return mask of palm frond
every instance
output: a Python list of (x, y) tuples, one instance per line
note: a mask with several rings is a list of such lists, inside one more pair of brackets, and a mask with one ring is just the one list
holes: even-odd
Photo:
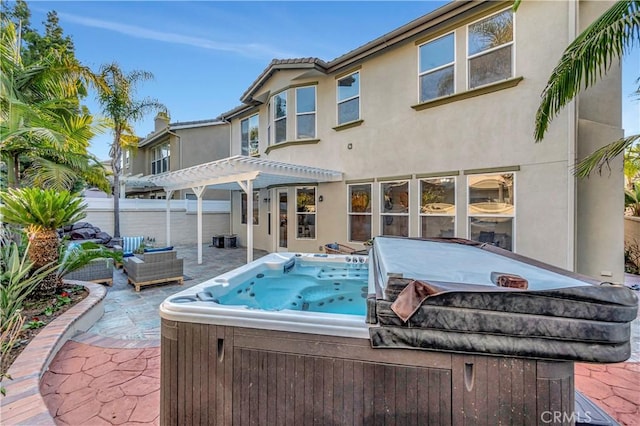
[(640, 134), (622, 138), (620, 139), (600, 148), (577, 164), (574, 170), (574, 174), (579, 177), (588, 177), (592, 171), (596, 170), (600, 174), (605, 166), (610, 170), (610, 161), (616, 157), (624, 153), (626, 149), (632, 146), (635, 142), (640, 140)]
[(541, 141), (548, 128), (550, 122), (568, 102), (572, 100), (580, 91), (591, 86), (610, 68), (612, 64), (630, 50), (640, 39), (640, 0), (633, 1), (618, 1), (584, 31), (568, 46), (554, 70), (542, 94), (542, 100), (536, 115), (535, 141)]

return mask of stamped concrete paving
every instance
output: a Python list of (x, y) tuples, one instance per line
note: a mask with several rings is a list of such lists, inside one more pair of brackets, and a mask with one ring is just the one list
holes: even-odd
[[(109, 288), (105, 303), (105, 315), (86, 333), (79, 335), (63, 346), (41, 381), (41, 392), (57, 424), (64, 425), (159, 425), (159, 359), (160, 319), (158, 313), (158, 305), (168, 296), (245, 263), (247, 253), (242, 249), (228, 249), (204, 248), (202, 266), (196, 263), (196, 246), (178, 248), (179, 257), (185, 258), (185, 273), (189, 278), (182, 287), (174, 284), (145, 288), (138, 294), (126, 282), (126, 275), (121, 271), (114, 272), (114, 286)], [(575, 364), (575, 387), (595, 402), (623, 425), (640, 426), (640, 345), (638, 319), (633, 324), (631, 362), (604, 365), (594, 364)], [(254, 258), (259, 258), (267, 252), (255, 251)], [(628, 276), (628, 285), (635, 283), (637, 278)]]

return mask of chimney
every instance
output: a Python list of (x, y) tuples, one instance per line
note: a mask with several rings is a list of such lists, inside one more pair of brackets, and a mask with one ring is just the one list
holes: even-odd
[(155, 118), (155, 127), (154, 131), (158, 131), (169, 127), (170, 118), (166, 112), (158, 112), (158, 113)]

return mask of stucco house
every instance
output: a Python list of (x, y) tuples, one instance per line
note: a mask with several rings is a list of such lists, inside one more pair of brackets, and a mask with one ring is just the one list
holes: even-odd
[[(156, 116), (154, 122), (154, 131), (139, 140), (137, 150), (124, 150), (122, 158), (122, 174), (124, 178), (126, 198), (140, 198), (167, 199), (167, 193), (163, 188), (150, 184), (147, 177), (183, 169), (192, 166), (228, 157), (230, 153), (230, 129), (228, 123), (217, 119), (170, 123), (170, 117), (165, 113), (160, 112)], [(207, 192), (206, 199), (219, 200), (229, 200), (229, 192), (222, 190)], [(195, 194), (189, 190), (181, 190), (169, 196), (174, 199), (195, 199)]]
[[(219, 120), (230, 124), (230, 159), (207, 166), (202, 165), (155, 176), (154, 183), (166, 189), (202, 188), (234, 189), (224, 175), (243, 169), (232, 195), (232, 228), (240, 243), (271, 251), (318, 252), (326, 242), (340, 242), (356, 248), (379, 234), (420, 237), (455, 236), (482, 241), (606, 281), (623, 280), (622, 171), (615, 163), (610, 172), (581, 181), (571, 174), (576, 159), (621, 136), (621, 71), (617, 67), (555, 118), (543, 143), (533, 142), (534, 118), (542, 91), (561, 53), (574, 37), (612, 4), (598, 1), (523, 2), (515, 14), (511, 2), (454, 1), (329, 62), (316, 58), (274, 59), (241, 96), (241, 105), (219, 116)], [(290, 178), (259, 180), (259, 175), (290, 169)]]

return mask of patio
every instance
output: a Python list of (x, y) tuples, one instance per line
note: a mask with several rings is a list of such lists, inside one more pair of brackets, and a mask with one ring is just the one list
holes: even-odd
[[(157, 307), (168, 296), (246, 263), (246, 249), (219, 249), (206, 246), (202, 247), (203, 259), (202, 265), (197, 262), (197, 246), (177, 246), (178, 255), (185, 260), (185, 279), (183, 287), (175, 284), (153, 286), (136, 293), (121, 270), (115, 271), (113, 287), (98, 287), (107, 291), (104, 301), (105, 314), (85, 332), (76, 335), (62, 347), (39, 382), (39, 393), (53, 419), (43, 414), (38, 415), (38, 424), (100, 425), (113, 424), (159, 424), (160, 386), (160, 321)], [(634, 424), (640, 414), (640, 335), (640, 329), (637, 318), (633, 324), (633, 354), (628, 362), (608, 365), (576, 364), (576, 388), (595, 401), (622, 424)], [(20, 383), (16, 384), (7, 397), (3, 398), (3, 415), (5, 419), (7, 405), (14, 402), (23, 414), (12, 416), (12, 424), (31, 424), (35, 410), (30, 404), (37, 404), (31, 397), (22, 397)], [(263, 256), (267, 252), (254, 250), (254, 259)], [(38, 389), (25, 392), (35, 397)]]

